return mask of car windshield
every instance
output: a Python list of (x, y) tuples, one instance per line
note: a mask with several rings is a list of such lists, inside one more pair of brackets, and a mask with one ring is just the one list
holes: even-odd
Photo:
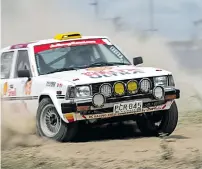
[(52, 44), (48, 44), (40, 45), (34, 47), (35, 55), (38, 71), (40, 75), (52, 73), (62, 71), (75, 70), (83, 68), (102, 66), (126, 65), (131, 65), (130, 61), (113, 45), (105, 43), (105, 40), (101, 39), (97, 39), (93, 40), (86, 40), (62, 42)]

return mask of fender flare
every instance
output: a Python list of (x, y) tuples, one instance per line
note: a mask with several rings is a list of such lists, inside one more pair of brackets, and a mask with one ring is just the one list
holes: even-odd
[(53, 103), (59, 115), (64, 122), (68, 123), (67, 119), (65, 119), (62, 113), (61, 105), (58, 103), (58, 99), (57, 99), (55, 91), (51, 90), (45, 90), (39, 95), (38, 99), (38, 103), (39, 103), (42, 97), (49, 97)]

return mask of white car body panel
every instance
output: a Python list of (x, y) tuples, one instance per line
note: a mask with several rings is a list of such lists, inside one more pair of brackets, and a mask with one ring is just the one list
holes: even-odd
[[(150, 67), (139, 67), (130, 65), (102, 67), (81, 69), (61, 72), (49, 74), (38, 76), (38, 74), (34, 52), (33, 46), (57, 42), (60, 43), (64, 41), (49, 39), (48, 40), (44, 40), (32, 42), (28, 44), (26, 48), (15, 47), (11, 50), (11, 46), (5, 48), (1, 50), (1, 53), (11, 51), (15, 51), (13, 58), (13, 63), (11, 67), (11, 72), (10, 79), (1, 79), (1, 96), (5, 102), (9, 103), (10, 105), (18, 103), (24, 104), (25, 102), (28, 111), (32, 113), (36, 114), (39, 102), (40, 96), (49, 96), (51, 99), (60, 116), (65, 122), (69, 122), (65, 116), (62, 112), (61, 107), (61, 103), (69, 103), (71, 100), (58, 99), (55, 92), (60, 91), (62, 96), (65, 96), (69, 85), (81, 85), (97, 83), (103, 82), (116, 81), (128, 79), (132, 79), (157, 76), (172, 75), (172, 73), (168, 71), (162, 69)], [(15, 64), (17, 56), (17, 50), (28, 50), (29, 60), (30, 64), (30, 68), (33, 76), (31, 79), (31, 94), (25, 94), (25, 85), (29, 78), (14, 78)], [(72, 114), (76, 120), (80, 120), (91, 119), (97, 115), (85, 116), (85, 117), (75, 113)], [(81, 39), (101, 38), (105, 38), (106, 44), (110, 45), (111, 43), (108, 37), (93, 36), (91, 37), (84, 37)], [(47, 82), (53, 82), (56, 84), (53, 86), (47, 86)], [(15, 90), (13, 96), (9, 96), (9, 90)], [(169, 109), (171, 102), (168, 102), (164, 108), (165, 109)], [(4, 88), (7, 81), (8, 85), (8, 88), (5, 94)], [(104, 114), (101, 118), (105, 118)], [(111, 117), (109, 114), (105, 116)], [(149, 111), (148, 109), (143, 111)]]
[[(54, 73), (52, 74), (46, 75), (44, 76), (49, 77), (72, 82), (77, 85), (78, 85), (103, 82), (112, 81), (141, 78), (146, 77), (151, 77), (167, 75), (171, 75), (171, 72), (165, 70), (149, 67), (139, 67), (127, 65), (128, 66), (123, 65), (125, 66), (120, 66), (106, 67), (106, 69), (102, 67), (101, 67), (99, 71), (99, 68), (91, 68), (91, 70), (85, 69), (80, 69), (71, 71)], [(96, 74), (91, 77), (85, 74), (87, 73)], [(114, 74), (110, 72), (114, 72), (115, 76)]]

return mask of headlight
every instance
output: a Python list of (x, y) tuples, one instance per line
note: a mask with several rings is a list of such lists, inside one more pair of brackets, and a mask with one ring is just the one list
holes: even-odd
[(76, 87), (76, 92), (75, 93), (76, 97), (86, 97), (91, 95), (90, 86), (78, 86), (80, 87)]
[(164, 90), (162, 86), (156, 86), (153, 90), (153, 94), (155, 98), (159, 100), (164, 98)]
[(103, 94), (100, 94), (98, 93), (94, 95), (92, 99), (92, 102), (95, 107), (102, 107), (103, 106), (105, 102), (105, 98)]
[(138, 85), (137, 81), (133, 80), (129, 80), (131, 81), (128, 81), (127, 86), (126, 84), (128, 92), (131, 94), (136, 94), (138, 91)]
[(168, 80), (167, 76), (161, 76), (159, 77), (154, 77), (154, 85), (157, 86), (168, 86)]
[(145, 78), (143, 78), (140, 82), (140, 89), (142, 92), (147, 93), (150, 91), (151, 87), (151, 81), (149, 79)]
[(169, 83), (169, 86), (174, 87), (175, 87), (175, 84), (174, 79), (172, 75), (169, 75), (168, 79)]
[(110, 84), (105, 84), (101, 85), (100, 89), (100, 93), (101, 93), (106, 97), (110, 97), (112, 94), (112, 88)]
[(120, 96), (125, 94), (125, 84), (122, 82), (116, 82), (114, 85), (114, 92), (115, 94)]

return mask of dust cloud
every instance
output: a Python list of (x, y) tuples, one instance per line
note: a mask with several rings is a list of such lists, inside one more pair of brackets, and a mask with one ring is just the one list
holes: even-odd
[[(43, 0), (39, 1), (33, 0), (26, 1), (22, 0), (15, 1), (11, 0), (2, 0), (2, 47), (15, 43), (19, 43), (41, 39), (52, 38), (55, 34), (72, 31), (78, 31), (85, 35), (102, 35), (107, 36), (123, 50), (131, 59), (138, 55), (143, 56), (144, 62), (144, 66), (154, 66), (160, 68), (166, 69), (173, 72), (174, 78), (176, 82), (176, 86), (181, 89), (181, 99), (177, 101), (179, 106), (179, 110), (183, 113), (183, 111), (196, 111), (202, 108), (200, 99), (202, 95), (200, 88), (202, 84), (202, 80), (200, 76), (189, 75), (185, 69), (179, 67), (174, 55), (167, 45), (168, 40), (161, 37), (156, 34), (147, 36), (146, 38), (142, 37), (137, 31), (128, 31), (116, 32), (113, 27), (113, 25), (106, 21), (102, 20), (97, 20), (93, 17), (88, 16), (78, 10), (74, 9), (70, 6), (63, 7), (58, 5), (61, 1), (57, 0)], [(34, 125), (33, 118), (26, 115), (20, 116), (20, 110), (17, 111), (9, 110), (4, 107), (2, 109), (3, 118), (2, 133), (2, 139), (3, 145), (9, 141), (12, 135), (13, 138), (20, 138), (23, 143), (24, 136), (33, 136)]]
[(51, 141), (49, 140), (48, 140), (44, 138), (43, 139), (36, 136), (35, 123), (35, 117), (32, 115), (27, 113), (27, 110), (22, 101), (20, 104), (13, 104), (12, 107), (8, 104), (2, 101), (1, 106), (1, 116), (2, 120), (1, 125), (1, 146), (2, 150), (7, 149), (13, 148), (17, 146), (24, 147), (37, 147), (49, 142)]

